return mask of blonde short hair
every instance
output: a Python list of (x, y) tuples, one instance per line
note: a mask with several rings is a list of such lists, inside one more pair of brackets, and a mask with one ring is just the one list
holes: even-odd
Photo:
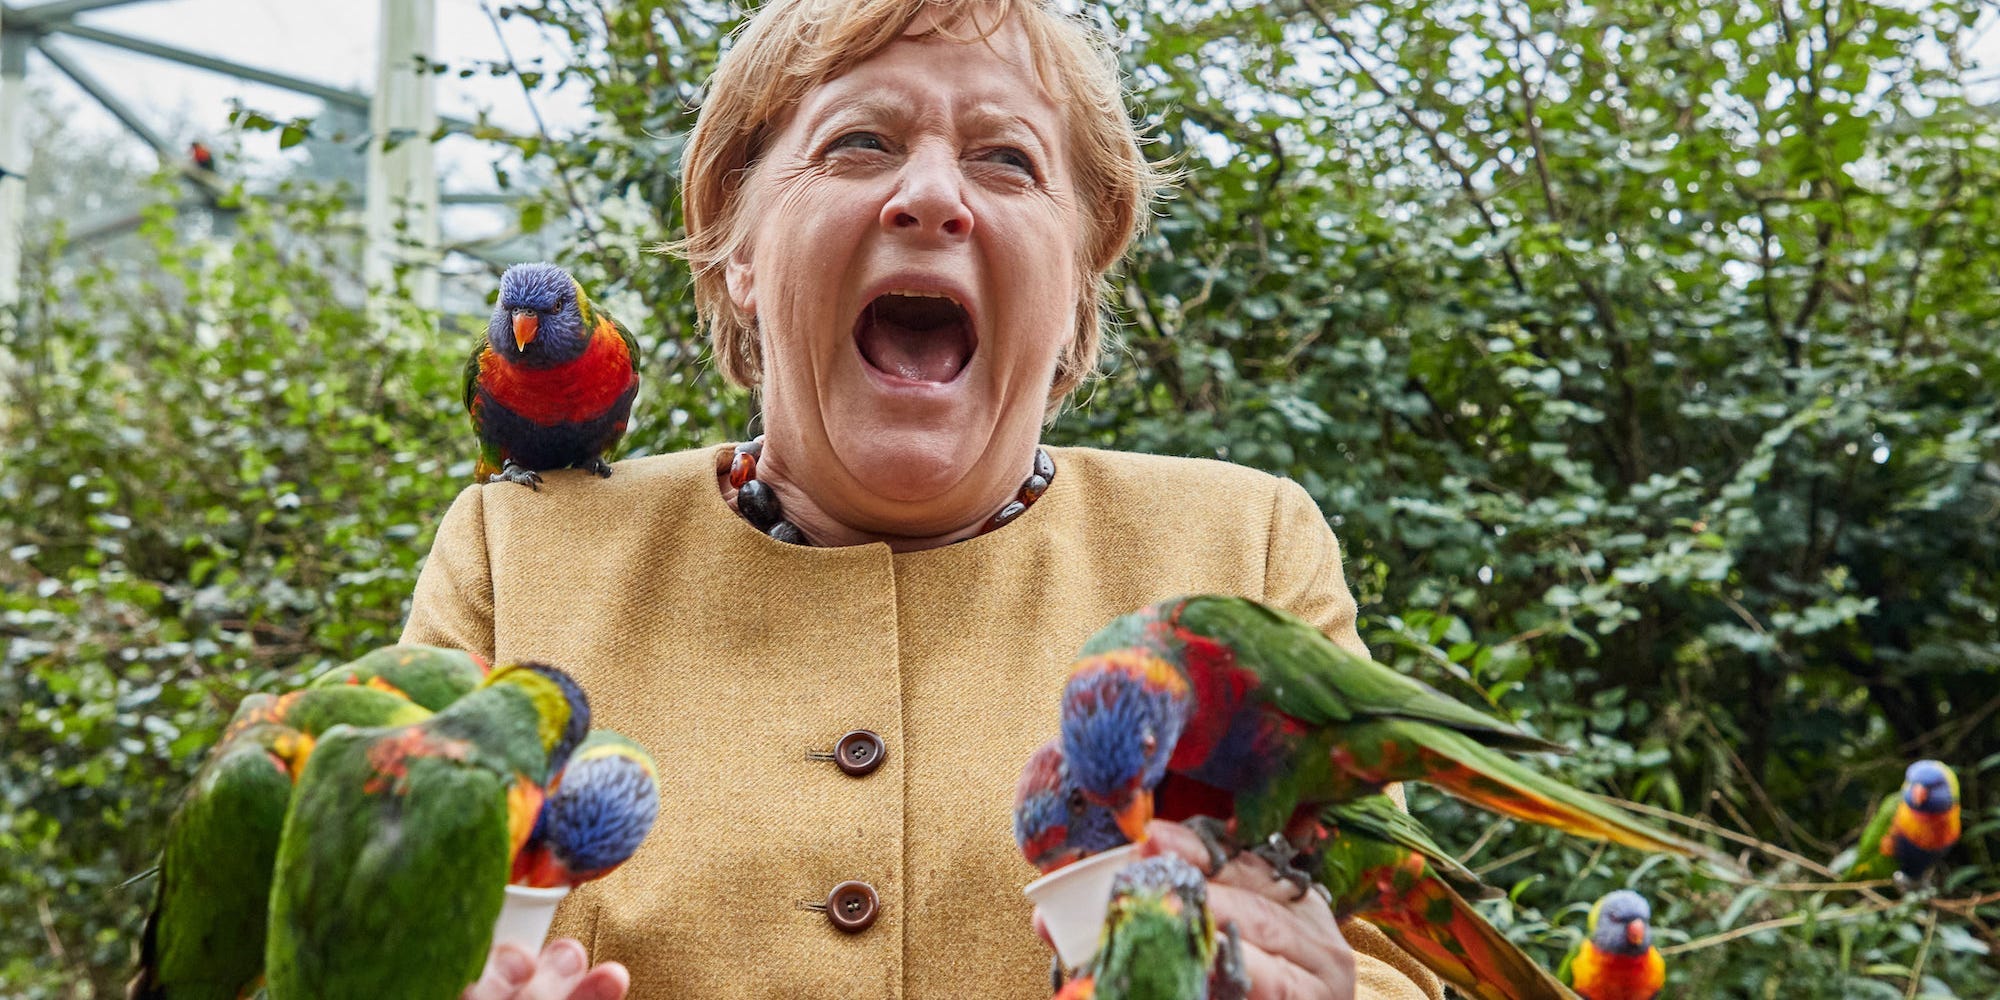
[(672, 248), (686, 256), (693, 271), (697, 311), (708, 331), (718, 365), (733, 383), (754, 388), (762, 379), (761, 346), (753, 323), (734, 306), (726, 286), (725, 267), (750, 231), (738, 194), (782, 122), (813, 88), (852, 69), (903, 35), (929, 9), (936, 7), (941, 31), (968, 24), (985, 26), (966, 40), (983, 37), (1017, 14), (1025, 30), (1042, 86), (1066, 113), (1071, 164), (1083, 217), (1074, 336), (1062, 352), (1048, 398), (1051, 412), (1096, 370), (1101, 345), (1101, 310), (1110, 271), (1142, 228), (1164, 175), (1140, 153), (1140, 138), (1124, 106), (1115, 56), (1090, 25), (1056, 10), (1049, 0), (769, 0), (749, 19), (714, 72), (685, 151), (681, 178), (687, 236)]

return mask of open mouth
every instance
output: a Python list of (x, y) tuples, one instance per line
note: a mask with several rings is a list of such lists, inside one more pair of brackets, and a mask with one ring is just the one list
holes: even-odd
[(963, 371), (972, 356), (976, 343), (969, 314), (965, 308), (943, 293), (908, 291), (881, 294), (862, 309), (854, 335), (863, 360), (880, 372), (909, 381), (942, 384), (951, 382)]

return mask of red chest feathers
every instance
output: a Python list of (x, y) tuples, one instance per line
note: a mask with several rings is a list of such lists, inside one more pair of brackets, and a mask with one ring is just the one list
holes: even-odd
[(506, 363), (488, 347), (481, 355), (479, 385), (497, 402), (522, 417), (543, 425), (584, 422), (600, 416), (638, 383), (638, 377), (622, 337), (607, 326), (601, 327), (582, 355), (565, 364), (539, 370)]

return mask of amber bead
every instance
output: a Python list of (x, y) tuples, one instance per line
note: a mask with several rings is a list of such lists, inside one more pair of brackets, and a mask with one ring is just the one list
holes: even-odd
[(756, 456), (749, 452), (738, 450), (733, 455), (728, 475), (728, 480), (732, 488), (740, 489), (756, 476)]

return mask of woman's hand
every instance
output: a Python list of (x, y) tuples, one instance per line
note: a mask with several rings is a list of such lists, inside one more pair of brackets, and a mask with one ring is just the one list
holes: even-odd
[[(1244, 967), (1252, 984), (1248, 1000), (1351, 1000), (1355, 996), (1356, 962), (1327, 902), (1318, 892), (1309, 892), (1299, 899), (1293, 883), (1275, 879), (1268, 862), (1245, 852), (1208, 877), (1208, 906), (1218, 926), (1232, 922), (1239, 933)], [(1149, 838), (1138, 853), (1142, 858), (1173, 853), (1206, 872), (1211, 859), (1199, 838), (1178, 823), (1156, 820), (1148, 825)], [(1035, 918), (1036, 931), (1048, 940), (1039, 910)]]
[(548, 943), (537, 958), (510, 944), (493, 949), (482, 977), (464, 991), (460, 1000), (622, 1000), (629, 987), (629, 973), (620, 963), (610, 962), (591, 967), (582, 943), (570, 938), (560, 938)]

